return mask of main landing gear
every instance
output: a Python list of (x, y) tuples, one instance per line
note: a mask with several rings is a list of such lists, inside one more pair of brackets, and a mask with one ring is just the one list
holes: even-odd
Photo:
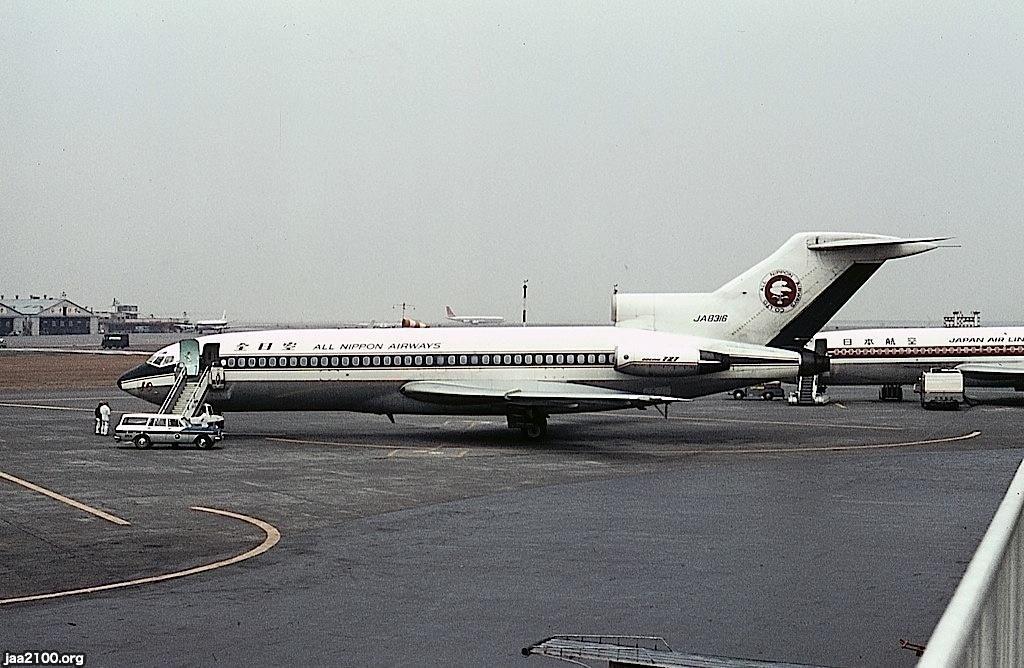
[(507, 416), (509, 429), (520, 429), (525, 439), (529, 441), (538, 441), (544, 439), (547, 433), (547, 415), (544, 413), (535, 409), (530, 409), (523, 412), (509, 413)]

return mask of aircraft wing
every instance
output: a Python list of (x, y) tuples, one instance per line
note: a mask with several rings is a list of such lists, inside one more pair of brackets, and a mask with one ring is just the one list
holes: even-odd
[(559, 409), (579, 407), (583, 405), (604, 407), (639, 408), (689, 400), (676, 397), (628, 393), (610, 389), (559, 382), (543, 381), (524, 382), (511, 381), (412, 381), (400, 388), (404, 395), (424, 402), (457, 406), (504, 404), (511, 406)]
[(1013, 384), (1024, 383), (1024, 363), (997, 363), (993, 362), (987, 363), (965, 363), (955, 367), (967, 378), (992, 382), (1005, 382), (1009, 385)]

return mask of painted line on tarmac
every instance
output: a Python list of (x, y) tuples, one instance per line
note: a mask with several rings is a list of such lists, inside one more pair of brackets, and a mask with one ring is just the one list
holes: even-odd
[(270, 441), (298, 444), (322, 445), (383, 450), (388, 450), (387, 458), (414, 456), (441, 456), (459, 458), (465, 458), (470, 449), (449, 447), (445, 448), (425, 448), (421, 446), (374, 444), (350, 443), (330, 441), (306, 440), (275, 437), (265, 437)]
[[(789, 453), (824, 452), (892, 449), (930, 445), (970, 440), (981, 435), (982, 431), (974, 431), (967, 434), (957, 436), (923, 440), (893, 443), (798, 447), (776, 448), (711, 449), (641, 451), (636, 454), (662, 454), (685, 455), (708, 454), (766, 454)], [(615, 451), (597, 451), (606, 454)]]
[[(279, 442), (299, 444), (339, 446), (358, 448), (393, 450), (425, 450), (420, 446), (414, 446), (387, 444), (375, 444), (353, 443), (330, 441), (309, 440), (285, 438), (281, 437), (266, 437), (266, 440)], [(247, 436), (244, 433), (239, 436)]]
[(92, 507), (22, 479), (0, 471), (0, 477), (14, 483), (81, 510), (112, 523), (124, 526), (129, 526), (130, 522), (106, 512)]
[(104, 591), (160, 582), (205, 572), (231, 565), (253, 558), (273, 548), (280, 540), (281, 534), (274, 526), (260, 519), (228, 511), (198, 506), (192, 506), (191, 510), (216, 514), (240, 520), (256, 526), (263, 530), (266, 535), (264, 541), (253, 549), (227, 559), (180, 571), (154, 576), (84, 588), (5, 599), (0, 599), (0, 605), (43, 600)]
[(625, 416), (640, 419), (663, 419), (694, 422), (709, 422), (788, 426), (799, 426), (823, 428), (875, 430), (888, 431), (904, 431), (904, 427), (881, 425), (871, 425), (831, 423), (798, 422), (721, 418), (712, 418), (673, 416), (668, 417), (649, 415), (642, 415), (638, 416)]
[(78, 408), (63, 406), (57, 406), (33, 404), (15, 403), (6, 402), (4, 403), (0, 403), (0, 407), (27, 408), (63, 411), (84, 412), (93, 412), (95, 408)]
[(392, 449), (387, 455), (388, 458), (417, 456), (430, 456), (463, 458), (468, 454), (469, 450), (465, 448), (435, 448), (431, 449), (421, 448), (411, 450), (407, 449)]
[[(46, 397), (45, 400), (50, 401), (89, 401), (106, 400), (110, 398), (109, 396), (98, 396), (94, 397)], [(13, 404), (22, 405), (22, 402), (26, 402), (39, 401), (39, 399), (21, 399), (23, 400), (13, 399), (8, 401)]]

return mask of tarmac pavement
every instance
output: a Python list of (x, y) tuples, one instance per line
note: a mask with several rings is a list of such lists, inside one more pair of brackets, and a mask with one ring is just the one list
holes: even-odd
[[(549, 659), (521, 657), (519, 648), (557, 632), (663, 635), (676, 650), (832, 665), (913, 665), (917, 658), (899, 647), (900, 638), (926, 642), (1023, 456), (1019, 441), (1024, 414), (1018, 407), (982, 406), (949, 413), (875, 401), (869, 391), (839, 389), (838, 404), (813, 408), (711, 397), (674, 408), (668, 420), (640, 411), (552, 418), (547, 444), (525, 444), (499, 420), (397, 416), (397, 426), (380, 417), (338, 413), (228, 414), (224, 448), (138, 450), (92, 434), (92, 407), (105, 398), (117, 414), (151, 407), (116, 391), (4, 392), (0, 401), (0, 534), (0, 653), (32, 650), (86, 653), (86, 665), (305, 664), (380, 665), (555, 665)], [(104, 590), (19, 602), (10, 599), (155, 578), (205, 567), (209, 570)], [(192, 507), (232, 512), (228, 517)]]

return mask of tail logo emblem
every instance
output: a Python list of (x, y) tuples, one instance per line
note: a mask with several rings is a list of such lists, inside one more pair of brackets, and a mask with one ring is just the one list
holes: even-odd
[(801, 293), (800, 283), (797, 277), (791, 272), (781, 270), (772, 273), (765, 277), (761, 284), (761, 297), (765, 307), (776, 312), (780, 313), (790, 310), (800, 301)]

